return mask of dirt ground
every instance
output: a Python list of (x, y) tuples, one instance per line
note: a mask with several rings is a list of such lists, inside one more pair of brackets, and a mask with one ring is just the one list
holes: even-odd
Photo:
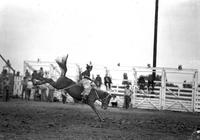
[(14, 140), (12, 139), (21, 140), (52, 140), (56, 139), (63, 140), (130, 140), (178, 140), (176, 139), (184, 140), (184, 139), (188, 140), (198, 124), (200, 125), (200, 116), (199, 114), (164, 111), (133, 109), (126, 110), (121, 108), (109, 108), (106, 110), (102, 110), (99, 106), (98, 108), (105, 118), (105, 122), (100, 123), (97, 117), (88, 105), (78, 104), (67, 103), (69, 104), (43, 102), (31, 101), (24, 101), (17, 99), (12, 99), (10, 102), (4, 102), (0, 101), (0, 140)]

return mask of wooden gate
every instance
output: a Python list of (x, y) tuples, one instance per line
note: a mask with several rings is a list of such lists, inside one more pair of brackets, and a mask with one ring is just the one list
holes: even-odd
[[(135, 108), (151, 109), (155, 109), (160, 110), (161, 104), (161, 87), (159, 86), (161, 81), (157, 81), (154, 87), (154, 91), (151, 86), (148, 90), (147, 85), (148, 82), (146, 78), (145, 80), (145, 86), (142, 88), (139, 86), (137, 82), (139, 77), (138, 73), (142, 73), (142, 75), (148, 74), (152, 74), (152, 69), (139, 67), (140, 70), (133, 69), (134, 73), (134, 78), (133, 87), (134, 93), (132, 97), (132, 107)], [(159, 70), (156, 72), (161, 74), (161, 72), (163, 71)]]
[[(140, 108), (151, 109), (164, 110), (185, 111), (191, 112), (198, 111), (200, 110), (200, 107), (196, 107), (198, 105), (200, 106), (200, 102), (198, 88), (198, 71), (194, 69), (187, 69), (181, 70), (170, 68), (142, 68), (146, 70), (140, 71), (142, 70), (138, 71), (134, 68), (134, 73), (135, 77), (133, 86), (134, 90), (134, 94), (132, 98), (132, 104), (133, 108)], [(153, 72), (153, 70), (157, 72), (156, 73), (161, 75), (161, 80), (156, 82), (154, 90), (150, 89), (149, 91), (146, 86), (144, 89), (140, 89), (137, 83), (138, 76), (137, 73), (140, 72), (144, 72), (143, 73), (147, 71)], [(170, 81), (166, 80), (168, 79), (168, 74), (172, 74), (185, 75), (191, 76), (192, 81), (189, 82), (191, 83), (184, 82), (174, 83)]]

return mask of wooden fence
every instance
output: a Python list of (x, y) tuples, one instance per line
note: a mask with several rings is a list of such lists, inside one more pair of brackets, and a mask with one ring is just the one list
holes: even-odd
[[(160, 68), (156, 71), (160, 70), (161, 76), (161, 81), (157, 81), (157, 82), (159, 86), (155, 86), (153, 92), (152, 90), (148, 90), (146, 86), (144, 89), (139, 89), (137, 82), (138, 77), (137, 73), (140, 72), (135, 70), (134, 68), (135, 72), (134, 75), (135, 77), (132, 83), (132, 91), (133, 89), (132, 101), (131, 103), (133, 108), (155, 109), (160, 110), (168, 110), (179, 111), (196, 112), (200, 112), (200, 87), (198, 87), (198, 71), (189, 69), (184, 70), (180, 71), (176, 69), (172, 69)], [(188, 87), (175, 86), (171, 86), (167, 80), (166, 72), (167, 73), (171, 73), (186, 74), (191, 75), (193, 80), (192, 79), (191, 87), (187, 88)], [(112, 86), (111, 94), (115, 94), (120, 97), (121, 101), (119, 102), (123, 102), (123, 99), (124, 87), (120, 85), (118, 86)], [(145, 72), (145, 70), (151, 71), (151, 72), (156, 69), (152, 69), (144, 68), (144, 69), (146, 69), (141, 72)], [(120, 106), (122, 106), (122, 103), (120, 103)]]

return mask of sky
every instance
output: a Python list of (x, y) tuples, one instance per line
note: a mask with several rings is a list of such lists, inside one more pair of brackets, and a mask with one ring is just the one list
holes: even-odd
[[(23, 72), (23, 62), (26, 60), (37, 60), (38, 58), (42, 61), (55, 61), (56, 58), (69, 54), (68, 63), (81, 63), (85, 64), (92, 60), (92, 64), (107, 66), (120, 64), (126, 66), (146, 66), (148, 63), (152, 65), (153, 57), (154, 16), (155, 12), (155, 0), (102, 0), (100, 1), (94, 0), (21, 0), (1, 0), (0, 9), (0, 54), (11, 61), (12, 66), (18, 71)], [(157, 67), (176, 67), (182, 63), (183, 68), (196, 68), (200, 69), (200, 26), (199, 22), (200, 12), (200, 0), (159, 0), (158, 36), (157, 57)], [(4, 65), (3, 61), (0, 61), (0, 68)]]

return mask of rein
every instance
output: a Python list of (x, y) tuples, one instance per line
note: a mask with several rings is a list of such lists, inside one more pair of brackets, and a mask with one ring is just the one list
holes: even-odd
[(70, 88), (75, 86), (77, 84), (73, 84), (63, 89), (64, 90), (66, 90)]

